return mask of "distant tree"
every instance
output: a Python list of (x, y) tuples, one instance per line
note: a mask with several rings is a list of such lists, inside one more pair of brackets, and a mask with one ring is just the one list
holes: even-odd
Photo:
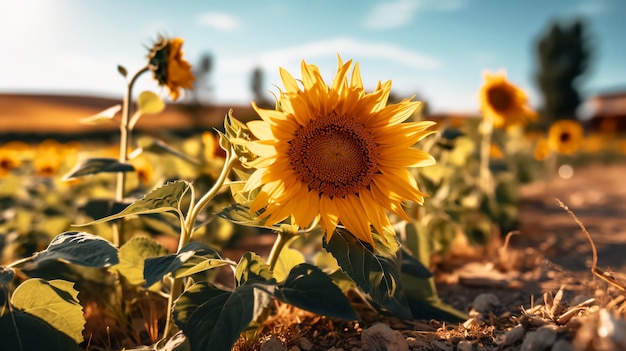
[[(204, 53), (201, 57), (198, 64), (195, 68), (194, 74), (196, 78), (193, 91), (195, 103), (201, 103), (201, 100), (212, 100), (212, 92), (213, 88), (210, 84), (210, 78), (213, 68), (213, 62), (214, 60), (212, 54), (208, 53)], [(204, 98), (201, 96), (204, 91), (208, 92), (209, 97)]]
[(266, 108), (272, 107), (272, 103), (267, 97), (265, 93), (264, 86), (264, 73), (261, 67), (255, 67), (252, 73), (251, 84), (251, 88), (253, 95), (253, 99), (258, 106)]
[(581, 103), (581, 97), (579, 91), (580, 78), (585, 72), (588, 67), (591, 50), (588, 41), (585, 22), (581, 19), (577, 19), (568, 26), (560, 21), (553, 21), (549, 28), (537, 43), (538, 67), (535, 78), (539, 88), (543, 96), (544, 104), (540, 110), (541, 115), (540, 126), (545, 128), (553, 122), (560, 119), (575, 118), (577, 109)]

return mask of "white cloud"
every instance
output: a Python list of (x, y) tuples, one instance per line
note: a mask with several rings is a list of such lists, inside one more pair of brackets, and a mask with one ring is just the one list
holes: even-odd
[(212, 28), (216, 29), (216, 30), (225, 32), (228, 31), (233, 31), (239, 29), (241, 25), (240, 21), (235, 17), (231, 15), (226, 13), (216, 12), (209, 12), (198, 15), (197, 22), (200, 26)]
[(588, 2), (583, 2), (576, 5), (572, 7), (572, 13), (578, 15), (591, 16), (595, 16), (600, 15), (608, 11), (608, 7), (605, 2), (593, 1), (586, 1)]
[(388, 29), (401, 27), (411, 22), (420, 12), (435, 11), (441, 12), (450, 11), (455, 11), (459, 9), (463, 6), (462, 0), (440, 0), (436, 1), (426, 0), (396, 0), (392, 1), (380, 2), (374, 6), (364, 20), (365, 27), (372, 29)]
[(267, 69), (275, 70), (278, 66), (287, 67), (297, 67), (302, 59), (309, 60), (322, 57), (335, 58), (338, 53), (345, 59), (354, 58), (358, 60), (366, 58), (375, 58), (384, 60), (407, 67), (419, 70), (434, 70), (440, 68), (440, 62), (435, 58), (386, 43), (376, 43), (359, 41), (349, 38), (337, 38), (328, 40), (312, 42), (296, 46), (263, 53), (255, 57), (232, 59), (225, 60), (220, 69), (233, 70), (250, 69), (254, 66), (260, 66)]

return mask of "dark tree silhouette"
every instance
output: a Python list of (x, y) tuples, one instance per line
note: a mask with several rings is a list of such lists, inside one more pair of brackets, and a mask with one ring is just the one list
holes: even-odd
[(255, 67), (252, 73), (251, 84), (251, 88), (254, 102), (260, 107), (267, 108), (273, 107), (272, 101), (268, 99), (265, 93), (264, 86), (264, 73), (261, 67)]
[(540, 111), (541, 117), (540, 126), (544, 128), (548, 126), (553, 122), (560, 119), (571, 119), (576, 118), (576, 111), (581, 103), (579, 89), (580, 79), (588, 68), (591, 51), (589, 44), (585, 22), (580, 18), (567, 25), (558, 21), (553, 21), (549, 28), (537, 43), (538, 67), (535, 78), (543, 97), (544, 103)]

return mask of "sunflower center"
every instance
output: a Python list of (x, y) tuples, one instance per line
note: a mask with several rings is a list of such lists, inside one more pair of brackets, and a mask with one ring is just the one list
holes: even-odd
[(504, 111), (510, 108), (512, 104), (512, 98), (510, 92), (502, 87), (494, 87), (488, 90), (487, 95), (490, 104), (496, 111)]
[(571, 134), (568, 132), (562, 132), (559, 137), (559, 139), (561, 143), (565, 143), (569, 142), (572, 138)]
[(378, 172), (377, 151), (377, 146), (371, 133), (363, 125), (356, 123), (348, 116), (339, 116), (334, 110), (329, 115), (313, 120), (306, 126), (300, 128), (290, 142), (288, 154), (291, 165), (300, 179), (311, 189), (327, 195), (332, 198), (336, 196), (343, 197), (349, 194), (355, 194), (367, 187), (372, 181), (373, 175)]

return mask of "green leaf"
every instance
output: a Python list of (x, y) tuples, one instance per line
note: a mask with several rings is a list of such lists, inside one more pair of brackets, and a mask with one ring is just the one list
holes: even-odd
[(78, 351), (79, 347), (78, 343), (66, 334), (56, 329), (41, 319), (31, 314), (17, 310), (15, 310), (0, 316), (0, 338), (3, 351), (4, 350), (28, 351), (33, 350), (62, 351)]
[(376, 255), (370, 245), (356, 239), (348, 230), (338, 228), (328, 243), (325, 237), (323, 241), (324, 248), (334, 256), (342, 270), (366, 293), (371, 300), (372, 305), (382, 312), (386, 312), (400, 318), (412, 318), (400, 281), (400, 265), (397, 258), (393, 258)]
[(198, 242), (190, 242), (181, 249), (178, 253), (159, 257), (147, 258), (144, 263), (144, 269), (143, 274), (146, 282), (144, 287), (149, 287), (162, 279), (167, 274), (175, 272), (181, 268), (190, 260), (194, 257), (202, 257), (210, 259), (222, 259), (217, 251), (202, 243)]
[(218, 216), (225, 219), (237, 224), (242, 225), (260, 228), (272, 229), (273, 228), (265, 225), (266, 220), (259, 217), (259, 213), (250, 213), (249, 208), (241, 204), (236, 203), (222, 209), (217, 215)]
[(277, 282), (281, 282), (285, 281), (293, 268), (298, 265), (305, 262), (305, 259), (301, 252), (295, 249), (284, 247), (280, 253), (274, 268), (273, 272), (273, 276)]
[(249, 283), (238, 287), (232, 292), (221, 290), (206, 281), (195, 284), (182, 294), (174, 306), (174, 321), (187, 337), (192, 351), (217, 350), (229, 351), (242, 333), (254, 319), (260, 315), (271, 300), (274, 286), (254, 283)]
[(65, 232), (58, 235), (53, 239), (45, 250), (38, 253), (34, 256), (33, 262), (37, 263), (41, 263), (48, 260), (63, 260), (77, 265), (100, 268), (107, 267), (119, 263), (118, 254), (118, 250), (111, 243), (104, 239), (95, 235), (84, 232)]
[(135, 215), (157, 213), (172, 211), (176, 213), (182, 221), (183, 215), (179, 207), (182, 199), (191, 186), (189, 182), (182, 180), (177, 180), (167, 183), (161, 187), (156, 189), (145, 195), (142, 199), (135, 201), (119, 213), (90, 222), (76, 226), (85, 226), (117, 219), (131, 215)]
[(120, 110), (122, 107), (121, 103), (117, 105), (113, 106), (95, 114), (84, 118), (80, 119), (80, 122), (84, 124), (98, 124), (111, 121)]
[(121, 65), (118, 65), (117, 68), (118, 72), (124, 77), (128, 76), (127, 75), (127, 71), (125, 67)]
[(200, 257), (202, 256), (192, 256), (188, 261), (184, 263), (182, 267), (178, 269), (174, 272), (174, 277), (177, 278), (185, 277), (204, 271), (215, 268), (220, 267), (227, 265), (231, 263), (231, 261), (223, 259)]
[(350, 302), (338, 286), (334, 284), (331, 278), (317, 267), (307, 263), (303, 263), (296, 266), (290, 271), (288, 276), (283, 285), (278, 288), (275, 292), (276, 297), (282, 301), (297, 307), (320, 315), (347, 320), (357, 320), (358, 316), (352, 307)]
[[(438, 295), (435, 282), (433, 277), (420, 277), (416, 275), (402, 274), (401, 279), (411, 312), (414, 319), (433, 319), (444, 320), (455, 323), (467, 320), (468, 316), (443, 302)], [(430, 259), (431, 251), (429, 241), (429, 237), (422, 228), (421, 226), (415, 223), (407, 223), (405, 227), (408, 249), (415, 253), (416, 258), (422, 265), (427, 264)]]
[(174, 156), (191, 164), (196, 165), (202, 164), (197, 160), (188, 156), (188, 155), (173, 148), (161, 140), (155, 139), (150, 138), (148, 142), (144, 141), (140, 142), (139, 151), (133, 152), (133, 154), (141, 152), (149, 152), (154, 154), (161, 155), (166, 154)]
[(140, 285), (145, 283), (144, 274), (144, 261), (148, 258), (163, 256), (168, 254), (168, 250), (155, 241), (148, 237), (142, 236), (134, 236), (120, 248), (118, 255), (120, 263), (113, 267), (133, 285)]
[(66, 181), (89, 175), (101, 173), (130, 172), (135, 170), (131, 164), (125, 163), (120, 163), (116, 158), (88, 158), (77, 163), (67, 174), (63, 176), (62, 180)]
[(401, 272), (408, 275), (419, 278), (429, 278), (433, 276), (432, 272), (420, 261), (414, 257), (412, 255), (407, 249), (403, 248), (401, 252)]
[(147, 114), (154, 114), (162, 112), (165, 107), (165, 104), (162, 99), (158, 95), (151, 91), (142, 91), (138, 97), (137, 102), (138, 108), (142, 113)]
[(269, 282), (273, 279), (273, 275), (268, 264), (258, 255), (253, 252), (246, 252), (241, 258), (236, 268), (235, 275), (238, 287), (251, 281)]
[(11, 302), (14, 307), (22, 311), (33, 315), (41, 319), (49, 324), (56, 329), (66, 334), (79, 344), (83, 341), (82, 331), (86, 322), (83, 316), (82, 307), (77, 299), (78, 291), (73, 288), (74, 283), (62, 280), (56, 280), (48, 281), (37, 278), (33, 278), (25, 281), (17, 287), (12, 296)]

